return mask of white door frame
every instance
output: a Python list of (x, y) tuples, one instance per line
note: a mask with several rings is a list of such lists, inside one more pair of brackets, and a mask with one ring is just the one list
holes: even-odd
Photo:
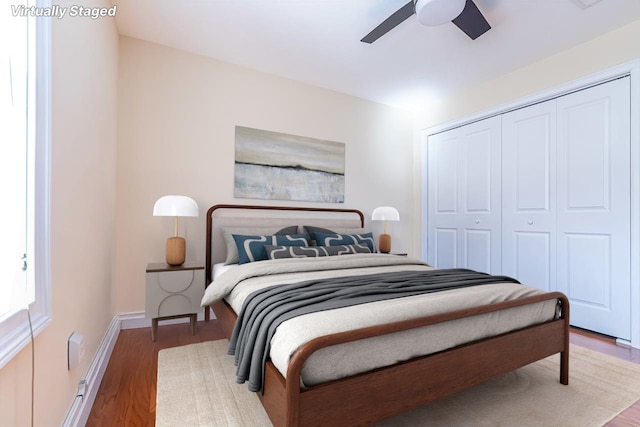
[(422, 214), (422, 258), (427, 260), (427, 234), (428, 228), (424, 226), (427, 222), (428, 210), (425, 206), (428, 201), (427, 194), (428, 189), (427, 174), (427, 167), (428, 163), (426, 146), (429, 136), (487, 118), (543, 101), (554, 98), (620, 77), (628, 75), (630, 79), (631, 95), (631, 230), (631, 293), (630, 297), (631, 311), (631, 342), (622, 342), (640, 349), (640, 59), (629, 62), (531, 95), (446, 123), (422, 130)]

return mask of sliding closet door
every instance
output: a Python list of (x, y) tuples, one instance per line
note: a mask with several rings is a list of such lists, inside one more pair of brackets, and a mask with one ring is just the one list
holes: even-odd
[(558, 288), (570, 297), (572, 324), (627, 340), (630, 340), (630, 98), (629, 77), (617, 80), (559, 98), (557, 102), (558, 148), (557, 222), (558, 232)]
[(494, 117), (428, 137), (428, 150), (428, 262), (439, 268), (462, 267), (495, 274), (501, 271), (500, 234), (501, 187), (500, 183), (501, 143), (500, 117)]
[(502, 118), (503, 141), (502, 162), (503, 180), (502, 189), (502, 262), (503, 274), (516, 278), (522, 283), (548, 291), (556, 289), (556, 107), (556, 101), (552, 100), (504, 114)]

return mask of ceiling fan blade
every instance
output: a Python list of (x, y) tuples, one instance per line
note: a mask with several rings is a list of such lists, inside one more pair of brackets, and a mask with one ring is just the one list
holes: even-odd
[(488, 31), (491, 27), (478, 8), (472, 0), (466, 0), (465, 7), (458, 17), (454, 18), (452, 22), (473, 40)]
[(385, 34), (407, 19), (415, 13), (414, 2), (415, 1), (411, 0), (401, 8), (395, 12), (373, 30), (362, 39), (361, 42), (372, 43)]

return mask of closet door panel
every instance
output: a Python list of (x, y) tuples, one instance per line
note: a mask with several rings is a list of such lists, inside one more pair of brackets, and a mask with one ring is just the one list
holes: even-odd
[(430, 137), (428, 143), (428, 178), (429, 182), (428, 201), (428, 256), (427, 260), (430, 264), (439, 268), (453, 268), (459, 266), (458, 253), (458, 234), (459, 224), (458, 193), (459, 171), (458, 149), (459, 133), (456, 129)]
[(477, 230), (467, 229), (464, 236), (465, 242), (464, 249), (465, 247), (464, 260), (463, 265), (467, 268), (478, 271), (488, 272), (492, 271), (491, 262), (491, 255), (493, 252), (491, 247), (492, 243), (491, 234), (491, 230)]
[(611, 100), (607, 97), (570, 103), (568, 99), (562, 101), (562, 123), (563, 149), (562, 156), (565, 188), (563, 193), (566, 197), (566, 210), (580, 211), (584, 209), (590, 211), (605, 211), (609, 209), (611, 195), (609, 190), (612, 184), (611, 168), (612, 142), (608, 129), (611, 124), (609, 117), (611, 113)]
[(452, 229), (438, 228), (434, 230), (435, 243), (434, 252), (434, 260), (429, 263), (440, 268), (454, 268), (458, 266), (457, 255), (457, 229)]
[(470, 268), (489, 273), (497, 274), (501, 271), (500, 224), (501, 198), (500, 171), (501, 146), (500, 117), (493, 117), (439, 134), (430, 136), (428, 142), (428, 242), (427, 261), (438, 268)]
[(581, 308), (589, 307), (594, 310), (609, 310), (611, 306), (611, 297), (613, 293), (611, 255), (611, 235), (594, 235), (565, 233), (567, 250), (566, 287), (573, 301)]
[(501, 181), (500, 174), (501, 152), (501, 117), (494, 117), (462, 127), (459, 145), (460, 170), (461, 184), (459, 188), (459, 205), (462, 212), (460, 219), (461, 226), (459, 255), (462, 267), (492, 274), (499, 274), (501, 270), (501, 227), (500, 223), (501, 207)]
[(516, 278), (523, 283), (546, 291), (555, 290), (556, 264), (555, 238), (556, 234), (555, 202), (556, 196), (556, 101), (552, 100), (504, 114), (502, 122), (503, 140), (502, 174), (502, 261), (503, 273)]
[(434, 156), (435, 180), (434, 190), (435, 192), (435, 211), (439, 214), (457, 214), (458, 184), (458, 167), (457, 138), (447, 138), (435, 142), (432, 152)]
[(626, 340), (630, 339), (630, 102), (629, 78), (624, 78), (558, 98), (558, 255), (560, 260), (558, 274), (558, 289), (566, 293), (570, 299), (572, 324)]
[(465, 180), (463, 188), (464, 194), (464, 206), (466, 214), (481, 213), (490, 213), (492, 209), (491, 191), (492, 187), (491, 177), (492, 157), (495, 154), (492, 149), (492, 136), (491, 129), (483, 129), (482, 131), (471, 133), (466, 135), (462, 144), (463, 156), (466, 166), (462, 171)]
[(505, 274), (517, 278), (520, 282), (529, 286), (533, 286), (546, 291), (554, 290), (555, 281), (552, 275), (552, 264), (555, 265), (555, 261), (552, 257), (551, 233), (547, 232), (520, 232), (516, 231), (512, 233), (516, 242), (513, 242), (515, 256), (513, 268), (514, 274), (505, 272)]

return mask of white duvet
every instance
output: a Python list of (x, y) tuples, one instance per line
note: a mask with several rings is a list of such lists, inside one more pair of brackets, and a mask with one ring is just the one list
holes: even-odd
[[(302, 374), (302, 384), (309, 386), (355, 374), (446, 349), (462, 344), (550, 320), (555, 317), (557, 303), (553, 300), (492, 313), (330, 347), (322, 349), (312, 355), (305, 363)], [(440, 292), (417, 296), (382, 301), (313, 313), (291, 319), (280, 325), (271, 341), (270, 357), (275, 366), (285, 377), (291, 355), (304, 343), (318, 336), (480, 305), (510, 300), (543, 293), (538, 289), (511, 283), (502, 283)], [(333, 257), (284, 259), (243, 264), (226, 271), (209, 286), (202, 301), (203, 306), (224, 298), (236, 312), (240, 311), (244, 299), (254, 290), (279, 284), (294, 283), (312, 278), (345, 276), (404, 270), (428, 270), (433, 268), (412, 258), (377, 254), (359, 254)]]

